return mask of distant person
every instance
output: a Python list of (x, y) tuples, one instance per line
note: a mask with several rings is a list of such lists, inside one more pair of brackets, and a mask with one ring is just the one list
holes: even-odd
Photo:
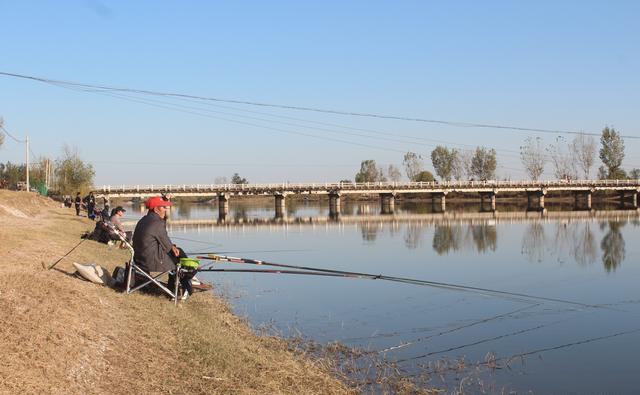
[(83, 200), (87, 208), (87, 212), (88, 218), (92, 219), (93, 221), (95, 218), (95, 213), (94, 213), (96, 201), (95, 203), (95, 197), (93, 193), (94, 192), (90, 192)]
[[(134, 262), (139, 268), (148, 273), (157, 272), (176, 271), (176, 265), (181, 257), (186, 257), (186, 254), (171, 241), (167, 233), (165, 222), (168, 207), (172, 205), (171, 201), (164, 200), (161, 196), (149, 198), (145, 203), (148, 212), (137, 224), (134, 231), (133, 236)], [(190, 280), (183, 278), (181, 282), (183, 289), (187, 290), (191, 288)], [(189, 292), (185, 292), (183, 299), (187, 298)]]
[(76, 215), (79, 216), (80, 216), (80, 212), (82, 201), (82, 200), (80, 192), (77, 192), (75, 199), (75, 205)]
[(130, 231), (126, 231), (120, 220), (123, 216), (126, 211), (122, 206), (118, 206), (112, 210), (109, 220), (114, 226), (125, 238), (130, 244), (132, 240), (132, 233), (134, 233)]

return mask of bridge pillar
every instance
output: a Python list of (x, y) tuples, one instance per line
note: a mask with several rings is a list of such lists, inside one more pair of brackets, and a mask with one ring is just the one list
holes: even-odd
[(496, 210), (496, 192), (491, 191), (493, 192), (480, 192), (481, 204), (481, 211), (484, 211), (485, 203), (485, 199), (489, 198), (488, 199), (490, 202), (491, 211), (495, 212)]
[[(527, 191), (527, 211), (541, 211), (545, 209), (545, 205), (544, 200), (546, 194), (546, 190), (539, 190), (535, 191)], [(533, 205), (533, 201), (537, 201), (537, 205)]]
[(224, 220), (228, 214), (229, 212), (229, 197), (228, 195), (223, 193), (218, 195), (218, 213), (219, 219)]
[(275, 214), (277, 218), (282, 218), (284, 215), (286, 211), (286, 205), (285, 201), (286, 195), (282, 193), (277, 193), (273, 196), (275, 197)]
[(395, 204), (395, 194), (393, 193), (380, 193), (381, 211), (382, 214), (391, 214), (394, 212)]
[(341, 207), (340, 194), (340, 193), (336, 191), (333, 191), (329, 193), (329, 208), (330, 216), (335, 216), (339, 215)]
[[(445, 212), (446, 210), (446, 192), (442, 192), (438, 193), (433, 193), (431, 194), (433, 211), (437, 211), (438, 207), (441, 212)], [(439, 201), (439, 205), (435, 204), (438, 199)]]

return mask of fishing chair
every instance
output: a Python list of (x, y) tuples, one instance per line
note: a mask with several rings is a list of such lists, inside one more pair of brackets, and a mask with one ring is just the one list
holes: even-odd
[[(172, 270), (162, 272), (156, 275), (152, 275), (135, 264), (134, 255), (134, 250), (132, 244), (127, 240), (126, 236), (117, 231), (114, 225), (109, 223), (111, 230), (120, 240), (122, 244), (130, 253), (130, 260), (126, 263), (125, 286), (125, 290), (128, 295), (143, 288), (151, 284), (153, 284), (170, 297), (177, 305), (179, 286), (179, 275), (182, 269), (178, 263), (176, 270), (173, 290), (171, 290), (161, 282), (160, 283), (159, 278), (166, 274), (169, 274)], [(142, 284), (137, 284), (132, 287), (131, 281), (134, 276), (138, 280), (134, 282), (142, 281)]]

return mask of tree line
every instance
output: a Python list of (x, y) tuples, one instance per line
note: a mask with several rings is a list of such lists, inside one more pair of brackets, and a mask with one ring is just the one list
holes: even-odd
[[(598, 179), (640, 179), (640, 169), (633, 168), (628, 174), (622, 167), (625, 147), (623, 137), (613, 128), (605, 127), (601, 134), (599, 151), (595, 138), (585, 134), (578, 134), (570, 141), (560, 135), (550, 144), (545, 146), (540, 138), (527, 137), (520, 149), (520, 158), (526, 174), (533, 180), (539, 180), (543, 174), (547, 163), (551, 164), (554, 178), (568, 180), (580, 178), (590, 179), (596, 160), (596, 153), (602, 163), (597, 172)], [(496, 149), (477, 146), (476, 150), (461, 150), (439, 145), (430, 154), (431, 163), (436, 174), (441, 181), (460, 180), (487, 180), (496, 179), (497, 157)], [(361, 162), (360, 170), (355, 175), (355, 182), (382, 182), (389, 181), (396, 182), (402, 180), (402, 173), (398, 167), (392, 164), (385, 169), (379, 167), (374, 159), (368, 159)], [(435, 177), (431, 172), (424, 169), (424, 161), (422, 156), (413, 152), (407, 152), (403, 158), (402, 164), (406, 177), (411, 181), (435, 181)]]
[[(95, 173), (93, 166), (81, 159), (79, 152), (76, 148), (64, 145), (61, 156), (54, 160), (44, 157), (37, 158), (29, 167), (30, 182), (29, 188), (38, 190), (41, 194), (46, 194), (50, 191), (65, 195), (71, 195), (79, 191), (86, 192), (93, 184)], [(0, 188), (17, 189), (19, 184), (26, 179), (26, 164), (0, 163)]]
[(520, 149), (520, 157), (527, 175), (533, 180), (538, 180), (544, 172), (546, 163), (550, 161), (553, 171), (553, 176), (558, 179), (576, 179), (581, 177), (588, 180), (591, 176), (591, 170), (595, 164), (597, 154), (602, 163), (598, 170), (597, 175), (599, 179), (625, 179), (629, 178), (636, 179), (640, 178), (640, 169), (633, 168), (628, 174), (622, 167), (622, 162), (625, 156), (624, 138), (613, 128), (605, 127), (600, 137), (600, 147), (599, 151), (595, 138), (589, 135), (578, 134), (570, 141), (561, 136), (557, 137), (554, 142), (545, 147), (540, 138), (527, 137)]
[[(443, 181), (458, 180), (485, 180), (494, 179), (497, 166), (497, 154), (494, 148), (478, 147), (474, 150), (465, 150), (451, 149), (444, 146), (437, 146), (431, 153), (431, 162), (437, 176)], [(355, 182), (372, 182), (389, 181), (396, 182), (401, 180), (402, 174), (399, 168), (391, 163), (386, 170), (377, 166), (375, 160), (370, 159), (362, 161), (360, 170), (355, 177)], [(428, 182), (435, 181), (434, 175), (429, 171), (424, 169), (424, 160), (422, 156), (413, 152), (407, 152), (403, 158), (402, 165), (408, 180), (416, 182)]]

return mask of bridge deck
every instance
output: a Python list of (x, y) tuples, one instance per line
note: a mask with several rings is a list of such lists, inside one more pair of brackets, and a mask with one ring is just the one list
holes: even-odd
[(291, 183), (269, 184), (205, 184), (185, 185), (123, 185), (117, 186), (107, 185), (92, 188), (96, 194), (112, 197), (144, 197), (161, 194), (170, 194), (176, 196), (263, 195), (318, 194), (392, 194), (415, 193), (447, 194), (452, 192), (465, 193), (483, 193), (553, 191), (618, 191), (623, 190), (640, 192), (640, 180), (553, 180), (549, 181), (455, 181), (433, 182), (404, 182), (338, 183)]

